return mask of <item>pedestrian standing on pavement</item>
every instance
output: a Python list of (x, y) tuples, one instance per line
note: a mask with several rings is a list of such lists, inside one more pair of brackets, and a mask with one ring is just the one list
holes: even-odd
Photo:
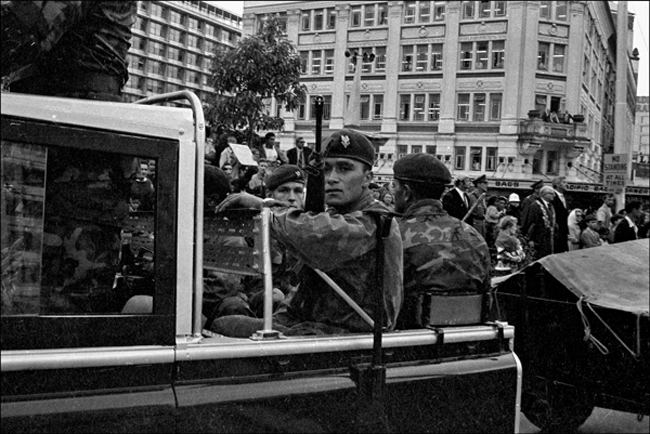
[(596, 215), (599, 223), (599, 227), (603, 227), (611, 230), (611, 224), (612, 212), (611, 208), (614, 204), (615, 200), (614, 196), (611, 194), (606, 194), (603, 198), (603, 203), (597, 211)]
[(506, 209), (507, 198), (500, 196), (489, 196), (487, 203), (488, 205), (485, 216), (485, 240), (491, 250), (494, 248), (494, 243), (498, 234), (497, 226), (501, 218), (506, 215)]
[[(435, 324), (437, 319), (429, 317), (431, 303), (436, 303), (430, 296), (460, 296), (482, 294), (486, 305), (490, 283), (490, 255), (486, 243), (473, 227), (448, 214), (443, 208), (440, 198), (447, 184), (451, 182), (451, 176), (446, 166), (433, 155), (420, 153), (408, 155), (397, 160), (394, 166), (394, 186), (396, 212), (404, 214), (399, 223), (404, 249), (404, 277), (405, 301), (397, 323), (399, 329), (420, 328)], [(437, 303), (444, 302), (442, 298)]]
[(478, 205), (474, 209), (472, 213), (472, 224), (483, 237), (486, 238), (485, 221), (485, 215), (487, 208), (485, 195), (481, 200), (481, 194), (487, 193), (488, 187), (488, 183), (486, 175), (482, 175), (474, 180), (473, 179), (474, 188), (468, 195), (470, 202), (470, 208), (474, 206), (478, 201)]
[(540, 189), (544, 186), (544, 180), (538, 180), (531, 185), (532, 193), (525, 198), (524, 198), (521, 204), (521, 213), (520, 226), (522, 227), (525, 225), (527, 216), (528, 207), (533, 203), (540, 197), (539, 194)]
[[(470, 183), (470, 179), (464, 175), (458, 175), (454, 181), (454, 188), (449, 190), (442, 198), (443, 207), (449, 215), (458, 219), (462, 220), (468, 212), (470, 207), (470, 202), (467, 193)], [(466, 221), (467, 223), (471, 225), (471, 215)]]
[(8, 78), (10, 91), (31, 94), (114, 101), (122, 101), (121, 90), (129, 78), (126, 58), (131, 42), (133, 25), (136, 19), (137, 1), (3, 1), (1, 6), (2, 26), (1, 42), (2, 48), (1, 75)]
[(264, 140), (262, 146), (258, 148), (260, 152), (260, 158), (265, 159), (272, 163), (278, 162), (280, 164), (288, 164), (288, 159), (285, 151), (280, 148), (280, 143), (275, 140), (276, 138), (275, 133), (270, 132), (265, 135)]
[(552, 185), (555, 191), (555, 195), (553, 200), (553, 204), (556, 216), (556, 220), (558, 227), (554, 244), (554, 253), (560, 253), (568, 250), (568, 211), (566, 201), (564, 194), (567, 188), (566, 177), (557, 177), (552, 180)]
[(529, 247), (535, 250), (533, 261), (554, 253), (554, 241), (557, 228), (555, 212), (552, 202), (555, 195), (555, 190), (549, 186), (545, 186), (540, 189), (540, 198), (533, 203), (528, 211), (527, 222), (522, 228), (522, 233), (528, 241)]
[(641, 218), (643, 214), (641, 210), (641, 201), (631, 201), (625, 204), (625, 216), (617, 226), (614, 236), (614, 243), (618, 243), (638, 239), (638, 232), (637, 221)]
[(584, 221), (584, 213), (581, 209), (577, 208), (572, 210), (568, 217), (567, 221), (568, 233), (568, 251), (572, 251), (577, 250), (581, 248), (581, 234), (583, 230), (582, 226)]
[(288, 164), (296, 165), (302, 169), (304, 169), (309, 163), (312, 151), (309, 147), (305, 146), (306, 142), (303, 137), (298, 137), (296, 140), (296, 146), (288, 150), (286, 154), (288, 160)]
[(508, 215), (516, 218), (518, 222), (520, 222), (521, 214), (520, 199), (519, 195), (515, 193), (510, 193), (508, 200), (508, 205), (506, 209), (506, 215)]

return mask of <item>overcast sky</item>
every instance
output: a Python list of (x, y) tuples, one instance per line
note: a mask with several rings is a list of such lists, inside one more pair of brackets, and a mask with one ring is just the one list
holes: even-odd
[[(640, 57), (639, 74), (639, 79), (637, 85), (637, 95), (642, 96), (646, 96), (650, 95), (649, 91), (650, 81), (649, 63), (650, 51), (648, 47), (649, 26), (649, 16), (650, 14), (647, 0), (645, 1), (628, 1), (628, 10), (636, 14), (634, 29), (634, 46), (638, 48)], [(241, 15), (243, 14), (243, 1), (211, 1), (215, 4), (222, 8)]]

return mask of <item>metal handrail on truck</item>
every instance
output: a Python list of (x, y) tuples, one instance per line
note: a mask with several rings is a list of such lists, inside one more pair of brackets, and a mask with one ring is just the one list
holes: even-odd
[(185, 90), (152, 96), (133, 103), (152, 105), (183, 100), (187, 100), (190, 104), (194, 119), (194, 133), (196, 148), (195, 165), (196, 171), (194, 208), (195, 212), (194, 258), (193, 318), (192, 337), (198, 340), (202, 339), (202, 316), (203, 290), (203, 225), (204, 203), (203, 199), (204, 193), (204, 171), (205, 143), (206, 137), (204, 112), (199, 98), (192, 92)]

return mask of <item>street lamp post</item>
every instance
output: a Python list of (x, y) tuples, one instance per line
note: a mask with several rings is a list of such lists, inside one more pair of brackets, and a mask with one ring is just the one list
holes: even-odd
[(344, 128), (352, 127), (359, 128), (360, 124), (360, 105), (361, 77), (362, 65), (358, 64), (359, 59), (362, 59), (364, 63), (373, 62), (375, 58), (375, 54), (366, 52), (361, 53), (356, 50), (352, 51), (346, 50), (345, 55), (347, 58), (351, 58), (351, 62), (354, 66), (354, 74), (353, 83), (344, 121)]

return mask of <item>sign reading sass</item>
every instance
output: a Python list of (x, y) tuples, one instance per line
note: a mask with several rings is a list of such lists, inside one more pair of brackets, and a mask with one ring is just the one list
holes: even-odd
[(620, 194), (624, 192), (627, 183), (628, 163), (626, 154), (604, 154), (603, 184), (607, 192), (615, 194)]

